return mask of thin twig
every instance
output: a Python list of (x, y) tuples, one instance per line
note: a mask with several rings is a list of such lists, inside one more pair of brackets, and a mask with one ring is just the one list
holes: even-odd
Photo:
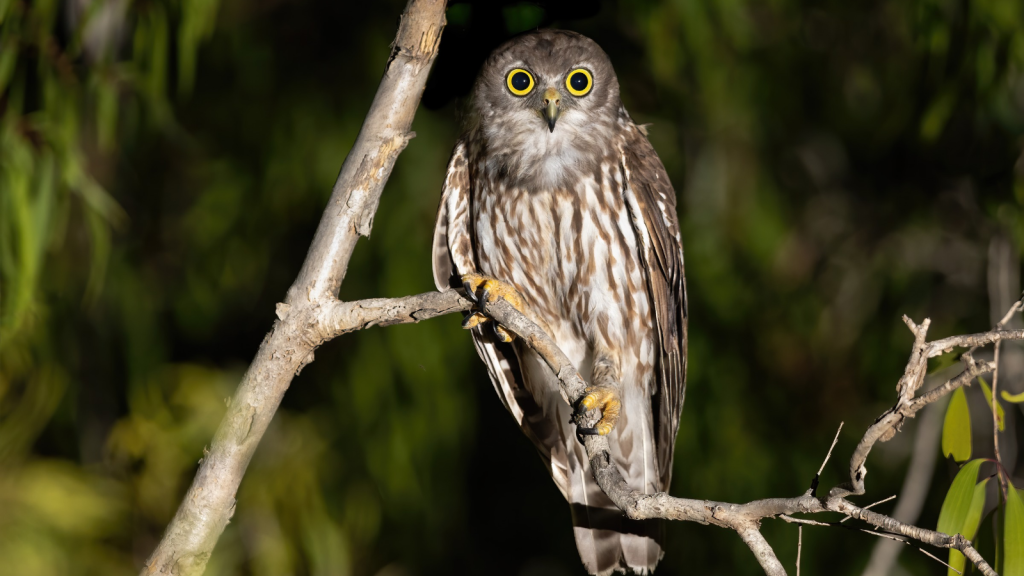
[(927, 393), (911, 401), (904, 410), (904, 416), (912, 416), (925, 406), (960, 387), (967, 385), (976, 377), (985, 374), (994, 370), (995, 366), (994, 362), (978, 362), (965, 355), (964, 360), (968, 361), (968, 366), (963, 372)]
[(795, 523), (799, 525), (810, 525), (830, 527), (834, 524), (810, 519), (796, 518), (786, 514), (780, 514), (779, 518), (789, 523)]
[(817, 473), (818, 476), (820, 476), (832, 454), (833, 450), (837, 444), (840, 433), (844, 424), (845, 423), (841, 421), (828, 452)]
[(958, 574), (963, 574), (963, 572), (953, 567), (946, 562), (942, 560), (936, 556), (930, 553), (922, 548), (917, 547), (916, 549), (927, 556), (944, 565)]
[[(997, 341), (994, 346), (991, 395), (991, 407), (993, 426), (993, 446), (995, 459), (1001, 470), (1002, 464), (999, 442), (998, 409), (998, 387), (999, 365), (1001, 342)], [(1002, 330), (1015, 314), (1024, 307), (1024, 295), (1022, 295), (995, 325), (993, 330)], [(1008, 489), (1007, 481), (1002, 474), (998, 474), (998, 480), (1004, 495)], [(973, 353), (979, 346), (973, 346), (968, 353)]]
[[(869, 509), (875, 506), (892, 500), (896, 498), (896, 494), (889, 497), (879, 501), (875, 502), (864, 507), (865, 510)], [(850, 516), (847, 516), (840, 520), (841, 523), (846, 521), (850, 519)]]
[(798, 545), (796, 563), (796, 576), (800, 576), (800, 569), (802, 546), (802, 525), (798, 527)]
[(1024, 308), (1024, 294), (1022, 298), (1017, 300), (1005, 314), (995, 327), (996, 330), (1000, 330), (1004, 328), (1006, 324), (1010, 321), (1013, 315)]
[(1001, 329), (982, 333), (949, 337), (929, 343), (928, 348), (928, 357), (932, 358), (949, 352), (958, 347), (965, 348), (977, 347), (1005, 340), (1019, 340), (1024, 339), (1024, 330), (1007, 330)]
[[(1002, 467), (1002, 463), (999, 442), (998, 409), (998, 383), (999, 369), (1000, 347), (1001, 342), (996, 342), (994, 346), (994, 351), (991, 394), (991, 406), (993, 425), (993, 438), (994, 456), (1000, 468)], [(1019, 298), (1011, 307), (997, 324), (995, 330), (1001, 330), (1024, 304)], [(997, 474), (1004, 494), (1008, 488), (1006, 484), (1007, 481), (1002, 474)]]
[[(1002, 462), (999, 441), (998, 410), (998, 385), (1000, 349), (1000, 342), (996, 342), (994, 346), (994, 354), (993, 363), (995, 367), (992, 372), (991, 405), (993, 424), (993, 445), (995, 458), (1000, 469), (1002, 469)], [(1020, 299), (1018, 299), (997, 324), (995, 329), (1002, 329), (1011, 319), (1015, 313), (1024, 307), (1024, 294)], [(1007, 480), (1002, 473), (997, 475), (1002, 490), (1005, 495), (1008, 489)]]
[(884, 533), (872, 530), (860, 528), (859, 527), (858, 531), (862, 532), (883, 538), (903, 543), (909, 543), (907, 538), (891, 534)]
[[(994, 456), (999, 470), (1003, 470), (999, 442), (998, 401), (998, 384), (999, 366), (1000, 346), (1001, 342), (996, 342), (994, 346), (994, 354), (992, 375), (991, 398), (991, 406)], [(1006, 493), (1007, 489), (1007, 480), (1001, 472), (997, 474), (1003, 492)], [(1017, 303), (1013, 306), (1016, 307)]]
[(819, 485), (821, 475), (832, 454), (832, 452), (838, 441), (839, 436), (843, 426), (844, 422), (841, 421), (827, 454), (814, 478), (812, 480), (810, 490), (810, 495), (816, 495), (817, 489)]
[(872, 524), (888, 532), (910, 538), (926, 544), (942, 548), (956, 549), (962, 553), (986, 576), (998, 576), (994, 569), (986, 562), (968, 540), (960, 534), (948, 535), (938, 532), (908, 525), (881, 514), (858, 507), (843, 499), (839, 499), (834, 507), (830, 504), (829, 509), (845, 513), (855, 518)]
[[(1024, 308), (1024, 293), (1008, 310), (1000, 320), (993, 328), (993, 330), (1002, 330), (1011, 319), (1015, 313)], [(968, 350), (966, 354), (973, 354), (981, 345), (975, 345)]]

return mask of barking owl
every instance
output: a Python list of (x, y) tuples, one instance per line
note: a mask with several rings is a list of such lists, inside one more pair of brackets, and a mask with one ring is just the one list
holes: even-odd
[[(592, 574), (652, 571), (662, 556), (660, 524), (627, 520), (596, 483), (578, 433), (607, 435), (612, 458), (630, 487), (643, 493), (667, 491), (671, 479), (674, 445), (685, 392), (687, 314), (682, 246), (676, 212), (676, 196), (664, 168), (641, 127), (634, 123), (620, 101), (618, 82), (608, 57), (594, 41), (570, 31), (542, 30), (515, 38), (495, 51), (484, 64), (472, 94), (466, 126), (449, 162), (434, 233), (433, 270), (438, 289), (465, 289), (471, 300), (505, 298), (546, 331), (591, 385), (579, 406), (571, 407), (543, 359), (479, 313), (470, 314), (465, 321), (500, 399), (535, 445), (558, 488), (570, 503), (576, 543), (585, 568)], [(599, 419), (593, 427), (582, 427), (586, 415)]]

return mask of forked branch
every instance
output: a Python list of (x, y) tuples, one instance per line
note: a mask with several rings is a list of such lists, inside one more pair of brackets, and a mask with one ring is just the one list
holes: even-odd
[[(158, 545), (142, 569), (143, 574), (201, 575), (223, 530), (235, 511), (235, 494), (255, 450), (291, 382), (300, 369), (313, 360), (313, 350), (324, 341), (322, 323), (326, 311), (338, 309), (336, 296), (359, 236), (368, 236), (381, 193), (397, 158), (413, 134), (409, 130), (437, 51), (445, 20), (446, 0), (410, 0), (402, 18), (382, 79), (358, 137), (344, 164), (300, 272), (277, 311), (278, 320), (262, 343), (239, 386), (188, 491)], [(353, 315), (363, 318), (359, 327), (419, 313), (412, 307), (404, 309), (376, 309), (374, 319), (351, 309)]]
[[(968, 383), (975, 377), (993, 371), (994, 363), (976, 361), (968, 354), (964, 354), (965, 370), (925, 396), (914, 398), (914, 393), (920, 387), (927, 369), (927, 360), (953, 348), (981, 345), (1002, 340), (1024, 339), (1024, 331), (995, 330), (985, 333), (949, 338), (930, 343), (926, 339), (929, 320), (919, 325), (904, 317), (915, 337), (911, 358), (899, 383), (897, 404), (868, 428), (851, 457), (849, 482), (833, 488), (826, 497), (817, 497), (814, 486), (798, 497), (765, 499), (742, 504), (736, 504), (673, 497), (664, 493), (644, 494), (629, 487), (610, 458), (607, 439), (599, 436), (587, 436), (584, 440), (594, 474), (600, 486), (623, 512), (632, 519), (660, 518), (712, 524), (734, 530), (749, 547), (766, 573), (773, 576), (786, 573), (769, 545), (757, 530), (762, 519), (801, 513), (837, 512), (868, 523), (888, 533), (903, 536), (932, 546), (959, 550), (987, 576), (995, 576), (996, 572), (961, 534), (950, 535), (905, 524), (885, 515), (862, 508), (846, 500), (846, 496), (863, 494), (867, 455), (875, 443), (892, 438), (900, 429), (904, 420), (915, 415), (924, 406)], [(518, 335), (546, 361), (561, 383), (564, 394), (573, 406), (582, 396), (585, 385), (567, 358), (546, 334), (506, 302), (500, 301), (487, 305), (483, 311)]]

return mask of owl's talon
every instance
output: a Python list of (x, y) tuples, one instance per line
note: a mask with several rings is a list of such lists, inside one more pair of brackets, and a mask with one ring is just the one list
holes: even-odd
[(503, 342), (508, 343), (513, 341), (515, 336), (499, 324), (494, 322), (494, 332), (496, 336), (499, 340)]
[(478, 289), (487, 278), (488, 277), (475, 273), (465, 273), (461, 276), (463, 283), (463, 285), (467, 293), (467, 297), (476, 302), (480, 302), (476, 294)]
[[(516, 288), (510, 284), (485, 275), (474, 273), (464, 273), (462, 278), (467, 297), (478, 305), (495, 302), (501, 297), (519, 311), (523, 312), (525, 307), (523, 299)], [(479, 312), (475, 312), (466, 317), (462, 324), (464, 328), (473, 328), (490, 319)], [(494, 330), (497, 338), (503, 342), (510, 342), (514, 339), (514, 335), (506, 329), (495, 323)], [(480, 295), (476, 296), (479, 289)]]
[[(524, 308), (524, 302), (522, 297), (514, 286), (509, 283), (491, 277), (476, 273), (466, 273), (462, 275), (463, 284), (467, 292), (467, 297), (478, 303), (493, 303), (502, 297), (517, 309), (522, 312)], [(479, 297), (476, 295), (479, 290)]]
[(488, 322), (492, 319), (479, 312), (473, 312), (464, 318), (461, 326), (465, 329), (471, 329), (483, 323)]
[(584, 412), (598, 408), (601, 412), (601, 417), (594, 427), (577, 428), (579, 434), (588, 435), (607, 435), (612, 431), (618, 419), (621, 407), (618, 390), (612, 386), (596, 386), (585, 389), (585, 396), (579, 401), (579, 411)]
[(475, 293), (475, 290), (470, 281), (464, 281), (463, 286), (466, 292), (466, 297), (474, 303), (479, 304), (479, 301)]

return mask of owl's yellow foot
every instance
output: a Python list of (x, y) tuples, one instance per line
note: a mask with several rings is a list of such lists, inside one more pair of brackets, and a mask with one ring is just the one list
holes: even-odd
[(476, 302), (480, 302), (478, 296), (488, 303), (494, 302), (499, 298), (503, 298), (520, 312), (524, 312), (524, 301), (516, 288), (510, 284), (489, 276), (476, 273), (467, 273), (462, 275), (463, 284), (470, 299)]
[[(462, 275), (463, 284), (468, 298), (478, 303), (482, 302), (491, 303), (503, 298), (519, 311), (524, 312), (524, 300), (514, 286), (495, 278), (475, 273), (467, 273)], [(473, 312), (464, 319), (462, 326), (467, 329), (471, 329), (492, 320), (481, 312)], [(493, 323), (494, 334), (502, 342), (511, 342), (514, 338), (513, 334), (497, 323)]]
[(621, 403), (618, 390), (612, 386), (593, 386), (585, 389), (585, 395), (580, 402), (579, 407), (581, 412), (597, 409), (601, 410), (601, 418), (593, 428), (577, 427), (577, 433), (584, 435), (607, 435), (612, 431), (618, 419), (621, 407)]
[[(467, 329), (471, 329), (493, 320), (480, 312), (474, 312), (465, 317), (462, 323), (463, 328)], [(514, 339), (514, 335), (495, 322), (492, 326), (496, 336), (500, 341), (508, 343)]]
[(479, 312), (473, 312), (465, 317), (462, 323), (462, 327), (465, 329), (471, 329), (476, 327), (479, 325), (490, 321), (490, 318)]

